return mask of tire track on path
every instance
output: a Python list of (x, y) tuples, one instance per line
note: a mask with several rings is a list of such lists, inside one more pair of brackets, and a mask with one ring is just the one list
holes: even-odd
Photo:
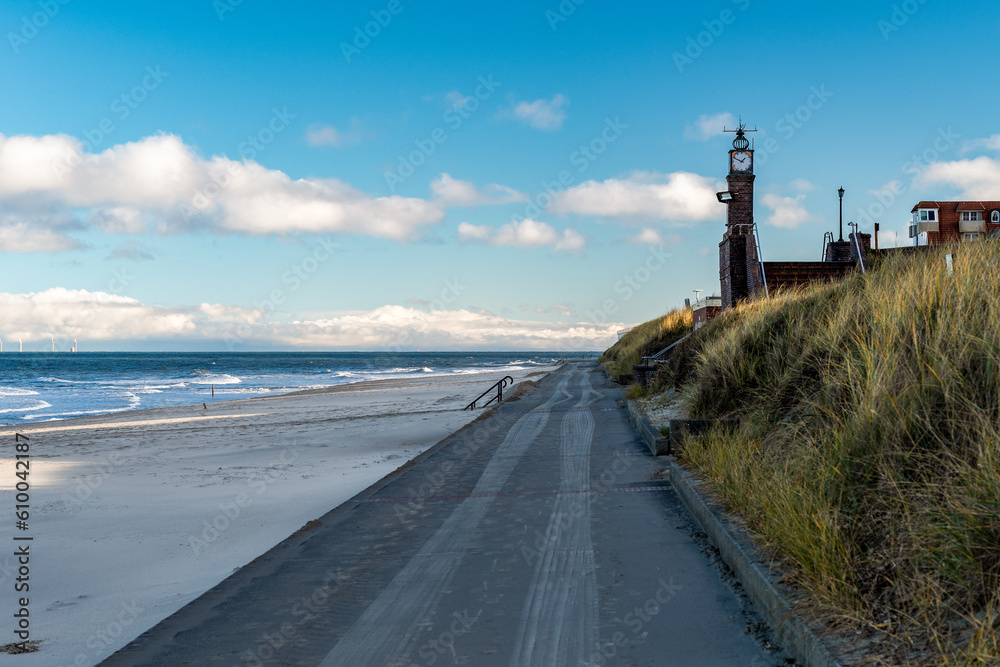
[[(591, 494), (557, 495), (545, 535), (545, 544), (537, 560), (510, 663), (514, 667), (579, 665), (588, 656), (599, 639), (599, 609), (594, 552), (591, 533)], [(594, 434), (595, 422), (589, 406), (600, 395), (592, 389), (588, 374), (583, 374), (581, 400), (563, 418), (560, 435), (561, 473), (561, 492), (590, 489), (590, 452)]]
[(321, 667), (397, 665), (408, 653), (407, 649), (417, 638), (421, 624), (436, 606), (441, 594), (453, 577), (479, 524), (501, 490), (523, 454), (547, 425), (553, 407), (573, 397), (567, 389), (571, 379), (578, 374), (574, 371), (564, 378), (547, 401), (520, 418), (513, 426), (486, 466), (472, 494), (477, 497), (465, 499), (420, 550), (395, 577), (322, 661)]

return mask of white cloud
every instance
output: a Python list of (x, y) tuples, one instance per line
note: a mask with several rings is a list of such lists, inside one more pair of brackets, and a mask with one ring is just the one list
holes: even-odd
[(342, 148), (359, 143), (362, 138), (362, 130), (360, 122), (354, 119), (351, 131), (340, 130), (330, 125), (316, 124), (312, 125), (307, 129), (306, 136), (307, 143), (314, 147), (325, 147)]
[(123, 242), (116, 247), (108, 257), (108, 259), (122, 259), (138, 261), (145, 260), (151, 260), (155, 257), (141, 242), (133, 240)]
[[(390, 305), (363, 312), (323, 314), (313, 319), (291, 322), (267, 321), (260, 311), (219, 304), (205, 304), (180, 310), (147, 305), (126, 297), (97, 292), (56, 288), (36, 294), (0, 294), (0, 309), (4, 314), (2, 337), (6, 339), (47, 340), (49, 336), (79, 339), (84, 346), (86, 341), (158, 340), (191, 341), (234, 341), (247, 345), (348, 349), (395, 350), (401, 341), (419, 349), (530, 349), (534, 350), (605, 349), (615, 341), (615, 332), (623, 324), (553, 323), (513, 320), (482, 312), (463, 310), (426, 310)], [(555, 310), (568, 316), (569, 311), (558, 305)]]
[(567, 116), (565, 108), (569, 104), (569, 100), (561, 94), (557, 94), (551, 100), (539, 99), (532, 102), (524, 101), (516, 103), (510, 113), (515, 118), (530, 125), (534, 128), (548, 131), (560, 129)]
[(647, 227), (645, 227), (638, 233), (627, 238), (628, 242), (632, 244), (663, 247), (675, 246), (681, 243), (683, 239), (680, 235), (674, 234), (664, 234), (663, 232)]
[(463, 108), (471, 102), (473, 98), (465, 95), (458, 90), (454, 90), (445, 95), (445, 100), (449, 108), (454, 109)]
[(732, 113), (725, 112), (713, 115), (703, 115), (696, 121), (692, 123), (688, 123), (685, 129), (685, 138), (693, 140), (705, 141), (724, 134), (724, 128), (735, 128), (737, 121)]
[(107, 234), (138, 234), (146, 231), (146, 224), (143, 218), (143, 212), (136, 208), (120, 206), (122, 207), (95, 208), (90, 211), (89, 221), (94, 227)]
[(479, 191), (473, 183), (455, 179), (445, 172), (437, 179), (431, 183), (431, 189), (435, 200), (446, 206), (465, 207), (487, 205), (495, 205), (527, 201), (527, 196), (508, 187), (494, 184), (486, 187), (484, 191)]
[(677, 172), (665, 175), (653, 172), (636, 172), (624, 179), (611, 179), (601, 182), (589, 181), (557, 194), (547, 209), (558, 214), (571, 213), (623, 220), (644, 220), (667, 221), (683, 226), (710, 220), (718, 220), (725, 214), (715, 194), (720, 186), (714, 179), (687, 172)]
[(766, 222), (770, 225), (781, 228), (794, 229), (805, 223), (817, 221), (816, 217), (806, 209), (804, 202), (807, 196), (803, 194), (792, 197), (785, 197), (775, 194), (765, 194), (761, 200), (764, 205), (772, 209), (772, 213)]
[(963, 154), (983, 148), (994, 151), (1000, 151), (1000, 134), (997, 134), (990, 137), (965, 142), (962, 147), (962, 152)]
[(195, 316), (173, 309), (147, 306), (131, 298), (107, 293), (53, 288), (39, 293), (23, 294), (0, 293), (0, 312), (4, 312), (3, 325), (5, 337), (25, 340), (58, 336), (94, 340), (144, 339), (168, 336), (188, 335), (196, 333)]
[(984, 156), (969, 160), (935, 163), (928, 166), (916, 179), (915, 184), (922, 187), (949, 186), (958, 191), (957, 199), (974, 200), (1000, 200), (1000, 160)]
[(458, 232), (459, 240), (465, 242), (480, 242), (501, 247), (534, 248), (550, 247), (557, 251), (572, 254), (580, 254), (586, 249), (587, 243), (585, 236), (573, 229), (566, 229), (561, 233), (548, 224), (530, 219), (514, 221), (497, 228), (490, 226), (479, 226), (468, 223), (460, 224)]
[(15, 253), (54, 253), (82, 249), (83, 245), (77, 241), (59, 232), (49, 229), (34, 227), (22, 222), (0, 223), (0, 252)]
[(811, 191), (815, 189), (815, 185), (809, 181), (805, 179), (800, 179), (795, 180), (790, 183), (790, 187), (795, 190), (802, 192), (807, 192)]
[[(106, 233), (175, 232), (200, 228), (257, 235), (342, 232), (405, 241), (419, 237), (423, 228), (444, 220), (443, 203), (397, 196), (374, 197), (335, 179), (310, 178), (294, 180), (280, 171), (268, 169), (253, 161), (240, 162), (224, 157), (201, 158), (176, 135), (160, 135), (112, 147), (98, 154), (86, 154), (81, 141), (64, 135), (37, 137), (0, 137), (0, 197), (7, 226), (27, 225), (37, 230), (60, 229), (51, 222), (82, 214), (82, 221)], [(54, 250), (74, 243), (65, 239)]]
[(462, 242), (488, 242), (495, 230), (494, 227), (486, 225), (475, 225), (465, 222), (461, 222), (458, 228), (458, 239)]

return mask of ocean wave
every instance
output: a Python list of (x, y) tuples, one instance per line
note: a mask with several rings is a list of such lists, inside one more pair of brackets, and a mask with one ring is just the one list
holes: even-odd
[(39, 382), (55, 383), (66, 384), (77, 384), (82, 382), (76, 381), (54, 377), (43, 376), (38, 378)]
[(80, 411), (72, 411), (23, 416), (25, 420), (39, 420), (43, 418), (50, 418), (49, 421), (55, 421), (80, 416), (118, 413), (132, 410), (134, 408), (126, 407), (125, 408), (107, 409)]
[(224, 373), (220, 374), (202, 370), (195, 371), (198, 377), (192, 380), (190, 384), (205, 385), (222, 385), (241, 384), (242, 380), (238, 377)]
[[(38, 401), (36, 405), (32, 406), (23, 407), (0, 410), (0, 414), (29, 412), (46, 409), (53, 406), (51, 404), (45, 401)], [(26, 414), (25, 419), (30, 418)]]
[[(217, 395), (250, 394), (266, 394), (272, 392), (272, 388), (257, 387), (259, 388), (246, 387), (248, 388), (231, 388), (222, 389), (216, 388), (214, 393)], [(209, 392), (205, 391), (200, 391), (197, 395), (208, 395)]]
[(40, 392), (25, 389), (21, 389), (9, 387), (0, 387), (0, 397), (29, 396), (38, 395)]

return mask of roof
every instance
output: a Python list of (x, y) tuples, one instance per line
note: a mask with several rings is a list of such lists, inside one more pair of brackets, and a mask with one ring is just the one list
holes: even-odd
[(1000, 201), (921, 201), (913, 208), (911, 212), (915, 212), (920, 209), (939, 209), (945, 211), (965, 211), (1000, 210)]

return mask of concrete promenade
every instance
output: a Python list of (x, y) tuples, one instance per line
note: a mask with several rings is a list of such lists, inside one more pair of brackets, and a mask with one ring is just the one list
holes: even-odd
[(759, 616), (713, 566), (706, 545), (654, 459), (629, 425), (616, 395), (594, 362), (566, 364), (522, 399), (503, 404), (491, 417), (478, 421), (348, 503), (321, 517), (147, 632), (105, 662), (109, 665), (294, 665), (351, 666), (415, 665), (528, 666), (624, 665), (754, 667), (786, 664), (784, 653), (768, 651), (750, 630), (759, 626)]

